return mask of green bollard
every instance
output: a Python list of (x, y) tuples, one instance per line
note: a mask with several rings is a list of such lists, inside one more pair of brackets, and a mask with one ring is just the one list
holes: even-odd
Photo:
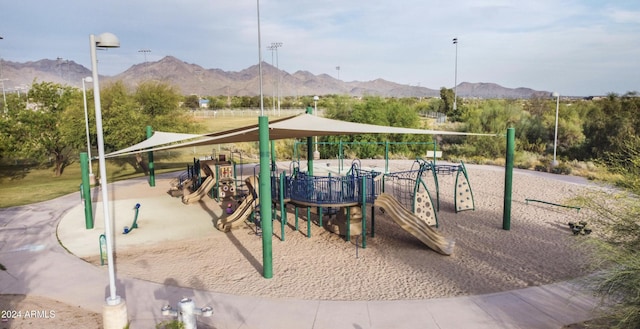
[[(155, 171), (153, 151), (149, 151), (148, 153), (149, 179), (149, 184), (151, 187), (155, 187)], [(147, 125), (146, 129), (146, 133), (147, 139), (151, 138), (153, 134), (152, 127)]]
[(92, 205), (90, 185), (89, 170), (89, 165), (88, 156), (86, 152), (80, 153), (81, 175), (82, 179), (81, 190), (81, 194), (84, 205), (85, 217), (85, 225), (86, 229), (93, 229), (94, 225)]
[(508, 128), (507, 131), (506, 154), (505, 173), (504, 195), (503, 216), (503, 230), (510, 230), (511, 218), (512, 192), (512, 183), (513, 173), (515, 146), (515, 128)]

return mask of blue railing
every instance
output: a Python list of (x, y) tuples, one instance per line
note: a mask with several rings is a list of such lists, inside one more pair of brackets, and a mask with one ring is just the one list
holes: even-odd
[(359, 175), (337, 176), (310, 176), (305, 173), (299, 173), (293, 177), (288, 176), (285, 185), (285, 197), (295, 201), (303, 202), (313, 204), (334, 204), (361, 203), (363, 199), (362, 190), (363, 178), (365, 186), (366, 202), (373, 202), (377, 194), (381, 193), (382, 189), (382, 181), (375, 179), (380, 174), (376, 172)]

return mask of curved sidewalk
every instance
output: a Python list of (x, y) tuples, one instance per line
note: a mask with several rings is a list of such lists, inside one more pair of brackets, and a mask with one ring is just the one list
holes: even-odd
[[(175, 308), (182, 297), (191, 297), (198, 307), (211, 306), (214, 313), (211, 318), (199, 318), (200, 327), (223, 328), (359, 328), (442, 328), (560, 328), (565, 325), (590, 319), (598, 302), (576, 282), (566, 282), (493, 294), (451, 298), (399, 301), (339, 301), (274, 299), (231, 295), (160, 284), (131, 278), (117, 277), (118, 294), (126, 300), (131, 328), (154, 328), (155, 324), (168, 319), (161, 315), (161, 307), (168, 304)], [(56, 229), (61, 219), (81, 203), (79, 192), (49, 201), (25, 206), (0, 209), (0, 262), (8, 268), (8, 272), (0, 272), (0, 294), (22, 294), (43, 296), (92, 311), (101, 313), (108, 293), (108, 278), (106, 269), (93, 266), (71, 254), (60, 245)], [(84, 226), (84, 217), (75, 224)], [(113, 184), (132, 184), (128, 181)]]

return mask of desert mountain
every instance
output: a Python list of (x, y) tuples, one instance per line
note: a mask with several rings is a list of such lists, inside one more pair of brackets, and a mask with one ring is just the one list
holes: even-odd
[[(156, 62), (148, 62), (134, 65), (125, 71), (114, 76), (102, 76), (101, 82), (122, 80), (126, 85), (133, 87), (146, 80), (157, 80), (166, 82), (179, 88), (184, 95), (193, 94), (204, 96), (224, 95), (253, 96), (259, 94), (259, 68), (257, 64), (238, 72), (231, 72), (218, 69), (206, 69), (198, 65), (187, 63), (170, 55)], [(400, 84), (381, 79), (369, 81), (354, 81), (348, 82), (337, 79), (326, 74), (315, 75), (307, 71), (298, 71), (292, 74), (278, 69), (267, 63), (263, 63), (263, 91), (265, 95), (272, 96), (278, 93), (277, 82), (279, 77), (279, 92), (281, 96), (321, 95), (332, 94), (345, 94), (354, 96), (373, 95), (388, 97), (430, 97), (439, 96), (439, 89), (432, 89), (424, 87)], [(8, 90), (26, 90), (33, 81), (47, 81), (81, 87), (82, 78), (92, 75), (90, 69), (69, 60), (54, 60), (44, 59), (39, 61), (22, 63), (3, 61), (0, 73)], [(457, 92), (459, 97), (484, 98), (529, 98), (533, 96), (548, 96), (548, 91), (537, 91), (527, 88), (506, 88), (493, 83), (473, 83), (463, 82), (458, 85)]]

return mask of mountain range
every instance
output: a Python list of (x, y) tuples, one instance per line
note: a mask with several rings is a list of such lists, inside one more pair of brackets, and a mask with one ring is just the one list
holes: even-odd
[[(101, 83), (122, 80), (127, 86), (134, 87), (143, 81), (154, 80), (166, 82), (176, 87), (185, 95), (214, 96), (220, 95), (243, 96), (255, 96), (259, 94), (259, 68), (257, 64), (237, 72), (231, 72), (218, 69), (206, 69), (198, 65), (187, 63), (171, 56), (167, 56), (158, 61), (135, 64), (125, 71), (114, 76), (100, 76)], [(315, 75), (307, 71), (298, 71), (292, 74), (263, 62), (263, 91), (266, 96), (275, 96), (278, 92), (282, 96), (292, 96), (336, 94), (356, 96), (371, 95), (387, 97), (438, 97), (441, 90), (396, 83), (382, 79), (367, 81), (342, 81), (326, 74)], [(45, 59), (37, 61), (22, 63), (1, 60), (0, 75), (8, 92), (26, 90), (33, 81), (41, 82), (45, 81), (81, 87), (83, 78), (91, 75), (91, 70), (72, 61), (59, 59), (53, 60)], [(476, 83), (462, 82), (457, 87), (457, 96), (467, 98), (515, 98), (548, 97), (549, 91), (538, 91), (528, 88), (507, 88), (494, 83)]]

